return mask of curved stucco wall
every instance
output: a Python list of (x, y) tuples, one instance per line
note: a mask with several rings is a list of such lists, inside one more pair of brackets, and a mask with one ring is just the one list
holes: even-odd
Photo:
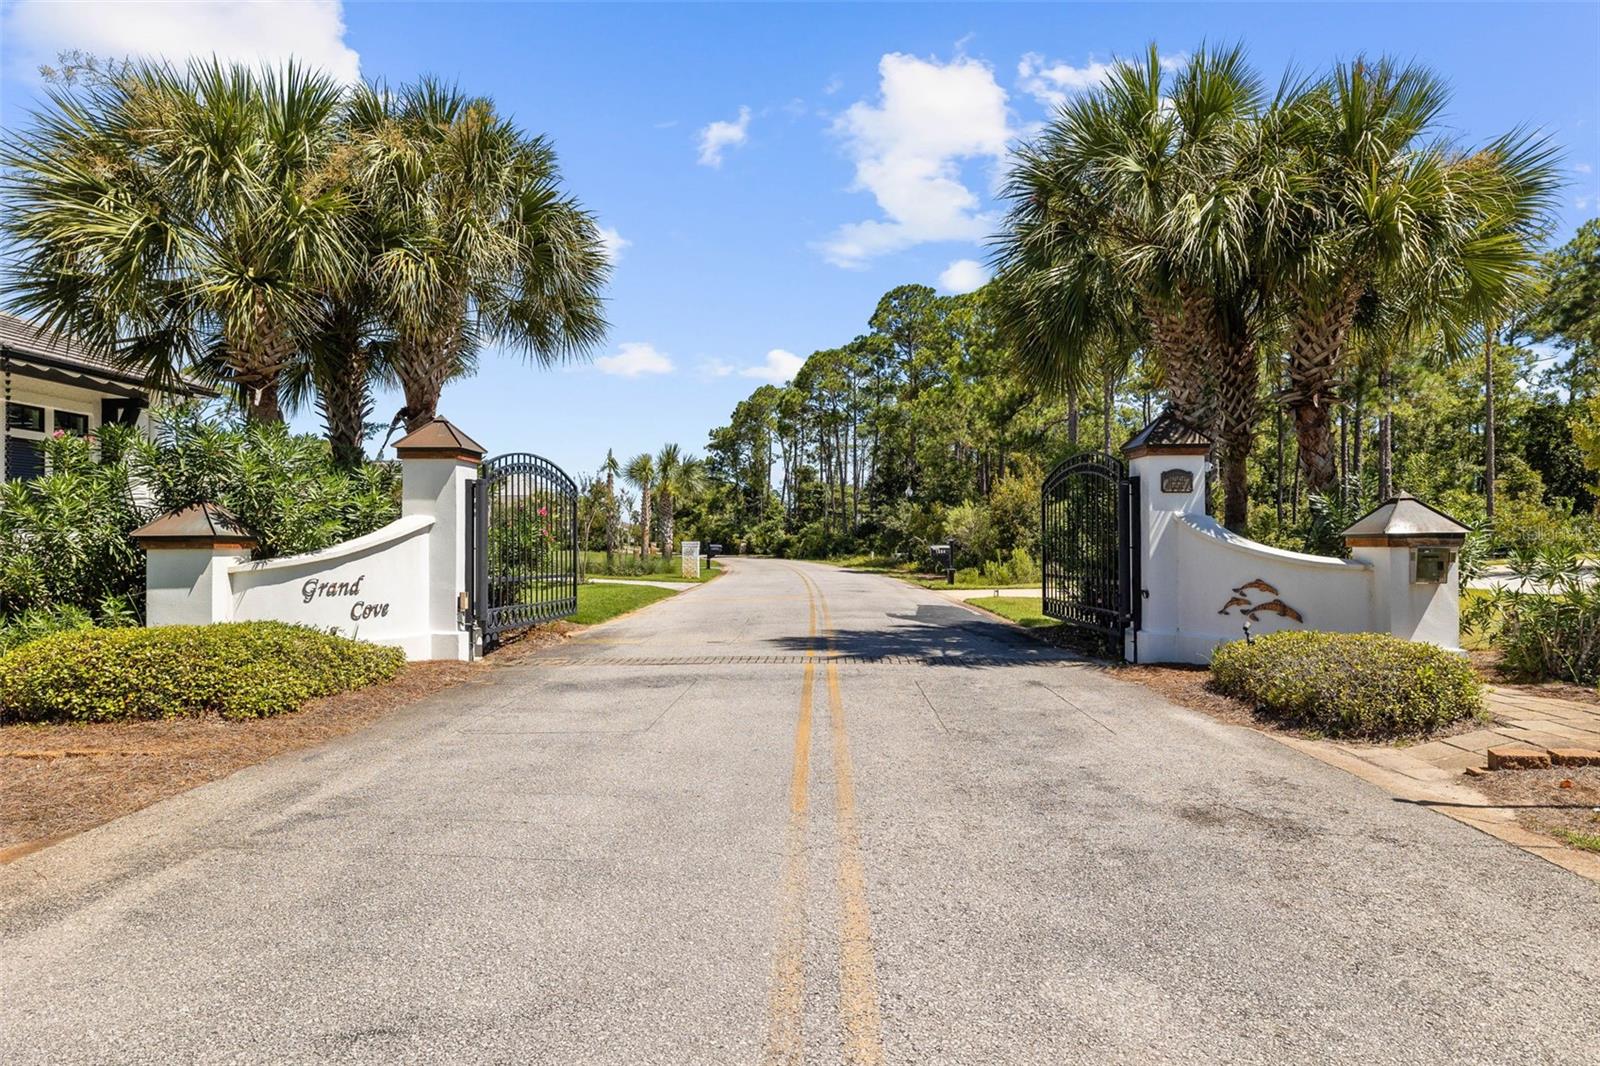
[(406, 516), (369, 534), (317, 552), (229, 566), (228, 576), (233, 602), (232, 617), (239, 620), (290, 620), (347, 636), (405, 648), (411, 657), (423, 657), (429, 626), (429, 534), (436, 522), (432, 516)]

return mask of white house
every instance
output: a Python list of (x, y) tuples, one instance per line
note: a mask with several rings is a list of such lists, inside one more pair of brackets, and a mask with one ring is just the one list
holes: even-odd
[[(55, 432), (89, 434), (108, 423), (148, 425), (148, 410), (152, 401), (171, 394), (153, 392), (139, 373), (118, 366), (114, 361), (66, 338), (41, 332), (25, 319), (0, 312), (0, 403), (3, 407), (4, 461), (0, 466), (0, 481), (37, 477), (45, 471), (39, 442)], [(206, 395), (208, 390), (192, 387), (181, 390), (180, 395)]]

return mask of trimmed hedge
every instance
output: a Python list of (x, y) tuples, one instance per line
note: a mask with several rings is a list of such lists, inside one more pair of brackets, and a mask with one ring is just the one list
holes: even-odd
[(211, 715), (235, 719), (263, 717), (297, 709), (307, 700), (393, 678), (405, 661), (401, 651), (278, 622), (246, 622), (196, 626), (80, 630), (58, 633), (27, 643), (0, 657), (0, 721), (109, 721)]
[(1380, 737), (1425, 733), (1482, 711), (1482, 687), (1466, 659), (1430, 644), (1406, 641), (1386, 634), (1354, 634), (1294, 631), (1271, 634), (1249, 643), (1233, 642), (1215, 650), (1210, 668), (1218, 690), (1250, 701), (1267, 714), (1334, 735)]

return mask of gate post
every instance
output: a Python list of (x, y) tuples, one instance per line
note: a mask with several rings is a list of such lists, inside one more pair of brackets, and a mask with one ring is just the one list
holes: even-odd
[(463, 623), (459, 606), (461, 594), (468, 591), (466, 564), (469, 529), (469, 485), (485, 452), (482, 446), (445, 419), (435, 418), (393, 445), (402, 467), (402, 516), (425, 515), (436, 519), (429, 535), (427, 575), (417, 575), (427, 581), (429, 658), (467, 660), (473, 655), (471, 634)]
[(1181, 578), (1178, 546), (1167, 539), (1177, 535), (1172, 523), (1181, 514), (1205, 514), (1207, 456), (1212, 445), (1206, 435), (1183, 422), (1168, 410), (1163, 412), (1122, 448), (1138, 488), (1132, 525), (1142, 587), (1130, 589), (1139, 623), (1136, 638), (1131, 631), (1128, 639), (1137, 641), (1139, 659), (1148, 662), (1176, 661), (1182, 658), (1178, 653)]

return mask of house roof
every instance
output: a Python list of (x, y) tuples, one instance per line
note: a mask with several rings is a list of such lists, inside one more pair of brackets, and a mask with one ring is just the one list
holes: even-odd
[(132, 532), (131, 537), (139, 543), (175, 546), (199, 546), (203, 543), (234, 545), (254, 545), (256, 540), (225, 507), (211, 503), (197, 503), (162, 516)]
[[(126, 396), (130, 385), (142, 391), (149, 387), (144, 375), (121, 364), (110, 354), (93, 349), (64, 334), (50, 332), (19, 316), (0, 312), (0, 345), (13, 368), (64, 384), (104, 389)], [(198, 395), (214, 395), (213, 391), (193, 382), (187, 382), (175, 391)]]
[(1204, 453), (1209, 450), (1212, 442), (1206, 434), (1178, 417), (1170, 408), (1166, 408), (1151, 422), (1122, 446), (1124, 454), (1133, 457), (1150, 452), (1166, 452), (1182, 454)]
[(1394, 538), (1415, 537), (1464, 536), (1471, 531), (1451, 517), (1423, 503), (1408, 493), (1400, 492), (1342, 531), (1345, 537), (1387, 537)]

